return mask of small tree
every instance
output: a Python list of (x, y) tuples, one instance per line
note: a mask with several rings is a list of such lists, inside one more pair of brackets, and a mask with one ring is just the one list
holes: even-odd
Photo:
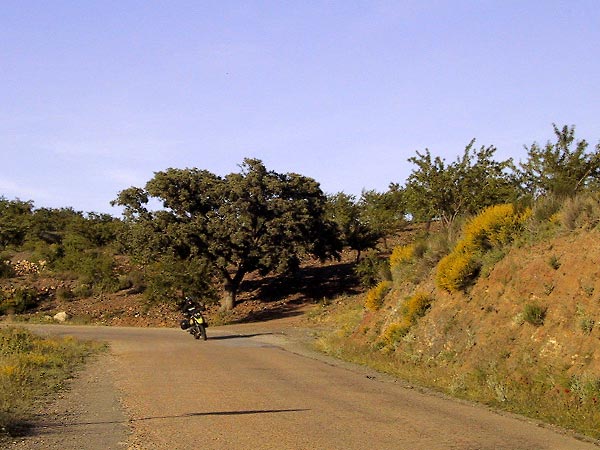
[(553, 123), (553, 130), (557, 141), (553, 143), (548, 141), (544, 147), (534, 142), (531, 146), (525, 147), (528, 153), (528, 160), (520, 164), (524, 184), (529, 192), (535, 197), (542, 195), (551, 194), (561, 197), (574, 195), (597, 184), (600, 178), (600, 144), (596, 145), (593, 151), (588, 151), (588, 143), (584, 140), (575, 141), (575, 127), (563, 126), (561, 130)]
[(488, 206), (515, 200), (519, 194), (519, 185), (511, 159), (498, 162), (493, 159), (496, 148), (492, 146), (482, 147), (478, 150), (474, 149), (475, 140), (472, 140), (466, 147), (462, 157), (449, 165), (440, 157), (433, 158), (427, 148), (424, 154), (417, 152), (417, 156), (408, 159), (417, 166), (407, 180), (406, 193), (409, 211), (415, 220), (430, 221), (437, 218), (446, 226), (450, 225), (458, 215), (473, 214)]
[[(156, 173), (143, 189), (132, 187), (121, 192), (114, 203), (125, 207), (124, 217), (135, 228), (129, 234), (139, 242), (145, 238), (151, 238), (146, 244), (148, 257), (152, 249), (169, 249), (180, 258), (190, 260), (201, 258), (206, 260), (223, 282), (222, 305), (224, 309), (233, 309), (241, 282), (247, 273), (257, 270), (263, 274), (275, 271), (287, 271), (297, 269), (303, 254), (311, 254), (322, 259), (337, 255), (338, 247), (334, 224), (325, 219), (325, 196), (315, 180), (294, 173), (282, 174), (267, 170), (261, 161), (254, 159), (245, 159), (239, 172), (220, 177), (206, 170), (190, 169), (170, 169)], [(161, 210), (151, 211), (146, 207), (151, 197), (160, 200), (163, 206)]]
[(387, 237), (399, 231), (405, 227), (407, 223), (406, 218), (406, 208), (404, 190), (400, 188), (397, 184), (391, 184), (387, 192), (381, 193), (371, 190), (363, 191), (359, 203), (361, 220), (365, 223), (372, 229), (375, 234), (380, 236), (383, 241), (384, 246), (387, 250)]
[(359, 262), (362, 251), (375, 247), (378, 241), (381, 236), (381, 232), (375, 228), (372, 224), (365, 220), (363, 214), (363, 205), (357, 202), (354, 196), (340, 192), (336, 194), (328, 196), (327, 207), (327, 216), (337, 227), (338, 234), (343, 245), (348, 247), (356, 252), (356, 261)]

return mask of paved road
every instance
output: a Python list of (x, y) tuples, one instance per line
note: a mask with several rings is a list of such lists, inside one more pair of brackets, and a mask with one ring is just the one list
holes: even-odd
[[(598, 449), (593, 443), (581, 441), (526, 420), (494, 413), (485, 408), (426, 394), (360, 368), (313, 355), (301, 349), (284, 329), (286, 336), (278, 332), (276, 326), (249, 325), (233, 327), (209, 328), (209, 341), (197, 341), (181, 330), (62, 326), (36, 327), (41, 332), (66, 334), (108, 341), (111, 345), (111, 355), (103, 356), (94, 369), (96, 378), (108, 378), (95, 391), (104, 389), (107, 399), (116, 392), (121, 396), (122, 411), (114, 411), (114, 401), (97, 407), (112, 410), (107, 417), (86, 407), (87, 417), (98, 418), (66, 421), (60, 428), (50, 428), (47, 434), (55, 439), (68, 435), (62, 450), (94, 448), (94, 433), (82, 433), (90, 426), (105, 427), (105, 434), (114, 434), (112, 444), (102, 443), (104, 448), (155, 449), (409, 449), (471, 449), (563, 449), (567, 450)], [(72, 401), (93, 404), (85, 399), (89, 394), (80, 384), (71, 390)], [(123, 433), (114, 427), (128, 428), (130, 432), (123, 444)], [(36, 448), (44, 448), (43, 437), (37, 436)], [(74, 443), (79, 436), (84, 442)], [(27, 448), (23, 442), (19, 448)]]

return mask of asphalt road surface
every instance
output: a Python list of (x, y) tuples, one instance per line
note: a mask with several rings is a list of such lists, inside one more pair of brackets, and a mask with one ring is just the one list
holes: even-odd
[(30, 327), (41, 333), (60, 334), (110, 342), (111, 351), (93, 362), (58, 400), (42, 414), (30, 437), (16, 440), (8, 447), (16, 449), (199, 449), (404, 449), (408, 450), (429, 449), (505, 449), (509, 450), (532, 449), (599, 449), (594, 442), (579, 440), (567, 433), (515, 416), (495, 413), (484, 407), (448, 399), (440, 395), (425, 393), (368, 370), (311, 353), (298, 344), (292, 328), (275, 324), (209, 328), (209, 341), (198, 341), (182, 330), (102, 327), (40, 326)]

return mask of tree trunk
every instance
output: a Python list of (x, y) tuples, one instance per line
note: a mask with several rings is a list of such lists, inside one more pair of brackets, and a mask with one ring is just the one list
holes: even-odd
[(224, 285), (224, 291), (223, 295), (221, 299), (221, 309), (225, 311), (230, 311), (235, 307), (236, 293), (237, 293), (233, 286), (231, 282), (227, 281)]
[(224, 272), (225, 280), (223, 287), (224, 292), (221, 301), (221, 309), (225, 311), (231, 311), (235, 306), (237, 293), (246, 272), (242, 269), (238, 269), (238, 270), (233, 278), (231, 276), (228, 272)]

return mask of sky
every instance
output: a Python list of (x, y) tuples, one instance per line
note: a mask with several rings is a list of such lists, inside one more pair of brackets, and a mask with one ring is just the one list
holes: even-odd
[(71, 207), (78, 211), (120, 214), (109, 202), (130, 185), (141, 187), (157, 172), (171, 167), (206, 169), (220, 176), (237, 171), (244, 158), (260, 158), (271, 171), (298, 173), (316, 179), (325, 193), (344, 192), (358, 196), (364, 188), (384, 192), (392, 182), (403, 185), (414, 167), (407, 159), (426, 149), (450, 162), (460, 156), (471, 139), (477, 138), (477, 146), (497, 146), (496, 160), (526, 158), (524, 146), (553, 139), (552, 124), (576, 126), (576, 136), (595, 146), (600, 140), (600, 3), (596, 0), (469, 0), (337, 1), (119, 0), (1, 0), (0, 9), (0, 197), (33, 201), (36, 207)]

